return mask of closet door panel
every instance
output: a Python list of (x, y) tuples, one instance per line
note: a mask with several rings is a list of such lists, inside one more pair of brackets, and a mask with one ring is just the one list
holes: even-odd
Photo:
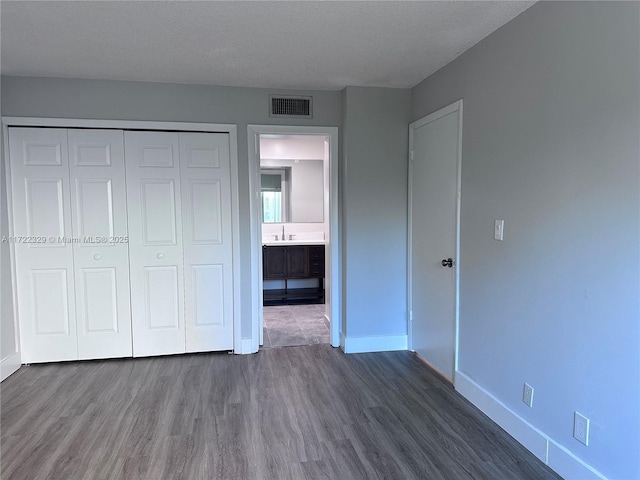
[(66, 240), (72, 236), (67, 131), (63, 129), (21, 128), (9, 128), (9, 151), (11, 174), (18, 305), (22, 362), (30, 363), (78, 359), (73, 270), (73, 245)]
[[(79, 305), (84, 308), (78, 308), (78, 318), (81, 323), (81, 330), (84, 335), (108, 334), (112, 336), (122, 330), (119, 324), (118, 305), (118, 299), (117, 268), (108, 267), (104, 268), (85, 268), (81, 269), (77, 284), (77, 293), (79, 300)], [(130, 338), (128, 344), (130, 349)]]
[(57, 178), (47, 179), (43, 178), (25, 178), (24, 184), (26, 199), (26, 232), (28, 236), (49, 237), (58, 238), (64, 237), (65, 231), (65, 201), (63, 189), (63, 178)]
[(185, 281), (185, 294), (186, 350), (190, 352), (233, 349), (233, 275), (230, 163), (229, 134), (197, 133), (180, 133), (180, 164), (181, 172)]
[(156, 267), (144, 267), (145, 317), (147, 321), (145, 327), (151, 330), (165, 330), (172, 329), (179, 333), (180, 326), (179, 321), (180, 296), (179, 287), (178, 270), (176, 266), (158, 266)]
[[(74, 218), (76, 219), (74, 233), (85, 239), (90, 236), (94, 238), (89, 240), (96, 240), (101, 237), (109, 238), (115, 236), (113, 217), (114, 213), (113, 183), (115, 179), (109, 178), (75, 178), (75, 187)], [(123, 198), (115, 198), (118, 204), (123, 203)], [(103, 173), (94, 171), (95, 175)], [(123, 204), (116, 206), (127, 207)], [(116, 180), (116, 182), (125, 180)]]
[(185, 353), (185, 346), (183, 258), (180, 172), (179, 167), (179, 137), (177, 133), (161, 132), (125, 132), (125, 145), (128, 209), (133, 338), (133, 356), (142, 356)]
[(128, 240), (124, 155), (124, 139), (122, 130), (101, 130), (73, 129), (68, 132), (69, 143), (70, 173), (73, 188), (71, 192), (74, 242), (74, 266), (79, 358), (84, 359), (132, 356)]
[(30, 285), (33, 297), (32, 304), (33, 324), (36, 335), (69, 335), (71, 327), (68, 308), (69, 300), (68, 292), (67, 269), (60, 269), (48, 268), (46, 269), (30, 269), (31, 280)]
[(144, 246), (163, 245), (176, 245), (176, 241), (178, 236), (176, 225), (175, 182), (173, 179), (140, 179), (139, 184), (140, 190), (142, 230), (142, 242)]

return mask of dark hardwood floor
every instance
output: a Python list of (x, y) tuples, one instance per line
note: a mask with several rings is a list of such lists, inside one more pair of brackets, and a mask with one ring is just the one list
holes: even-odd
[(470, 404), (408, 352), (396, 352), (346, 355), (328, 345), (309, 346), (264, 350), (255, 355), (203, 354), (135, 359), (66, 363), (23, 367), (1, 384), (1, 476), (2, 480), (201, 479), (247, 479), (434, 479), (547, 479), (560, 478)]

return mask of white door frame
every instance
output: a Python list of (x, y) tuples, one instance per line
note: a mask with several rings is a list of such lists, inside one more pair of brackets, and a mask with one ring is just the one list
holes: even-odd
[[(241, 328), (240, 267), (239, 215), (237, 129), (236, 125), (228, 124), (147, 121), (105, 120), (29, 117), (2, 117), (2, 124), (4, 140), (4, 151), (9, 202), (11, 198), (10, 181), (11, 176), (8, 146), (8, 127), (30, 127), (91, 128), (105, 129), (136, 130), (169, 130), (187, 132), (203, 132), (228, 133), (230, 147), (232, 211), (233, 253), (233, 291), (234, 354), (252, 353), (242, 348)], [(16, 330), (16, 337), (19, 338), (18, 313), (16, 307), (15, 274), (13, 272), (14, 302), (14, 322)], [(9, 234), (13, 235), (12, 205), (9, 203)], [(15, 271), (15, 255), (12, 247), (11, 254), (12, 272)]]
[(454, 366), (454, 376), (453, 380), (455, 385), (458, 366), (459, 320), (459, 288), (460, 266), (460, 214), (461, 192), (462, 143), (463, 109), (463, 100), (461, 99), (414, 122), (409, 125), (408, 208), (408, 233), (407, 280), (407, 311), (409, 311), (407, 328), (409, 349), (414, 352), (412, 341), (412, 307), (413, 303), (412, 296), (412, 223), (413, 219), (412, 212), (412, 201), (413, 191), (412, 182), (413, 166), (414, 132), (419, 128), (451, 113), (458, 112), (458, 147), (456, 193), (455, 249), (454, 280), (455, 297), (454, 301), (455, 307), (454, 319), (455, 323)]
[(259, 137), (263, 134), (294, 135), (323, 135), (329, 137), (329, 189), (330, 193), (329, 204), (329, 218), (328, 263), (325, 267), (330, 301), (330, 312), (325, 312), (325, 317), (330, 321), (330, 342), (333, 347), (339, 347), (341, 316), (341, 265), (340, 228), (338, 202), (338, 127), (254, 125), (248, 125), (249, 192), (251, 240), (252, 336), (252, 350), (257, 351), (262, 338), (263, 290), (262, 265), (262, 233), (260, 213), (260, 178)]

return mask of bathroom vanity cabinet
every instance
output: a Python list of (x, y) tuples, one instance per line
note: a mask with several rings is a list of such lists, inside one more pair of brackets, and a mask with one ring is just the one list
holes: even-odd
[[(284, 289), (272, 289), (263, 291), (264, 305), (291, 304), (305, 304), (324, 303), (325, 250), (325, 245), (288, 245), (284, 246), (263, 246), (263, 280), (284, 280)], [(290, 288), (288, 280), (302, 280), (304, 279), (318, 279), (317, 287), (305, 288)]]

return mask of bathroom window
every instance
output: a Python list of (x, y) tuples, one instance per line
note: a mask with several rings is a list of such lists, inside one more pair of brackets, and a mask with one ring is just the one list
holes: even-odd
[(288, 173), (287, 169), (261, 169), (261, 195), (263, 215), (263, 223), (282, 223), (288, 221), (288, 197)]

